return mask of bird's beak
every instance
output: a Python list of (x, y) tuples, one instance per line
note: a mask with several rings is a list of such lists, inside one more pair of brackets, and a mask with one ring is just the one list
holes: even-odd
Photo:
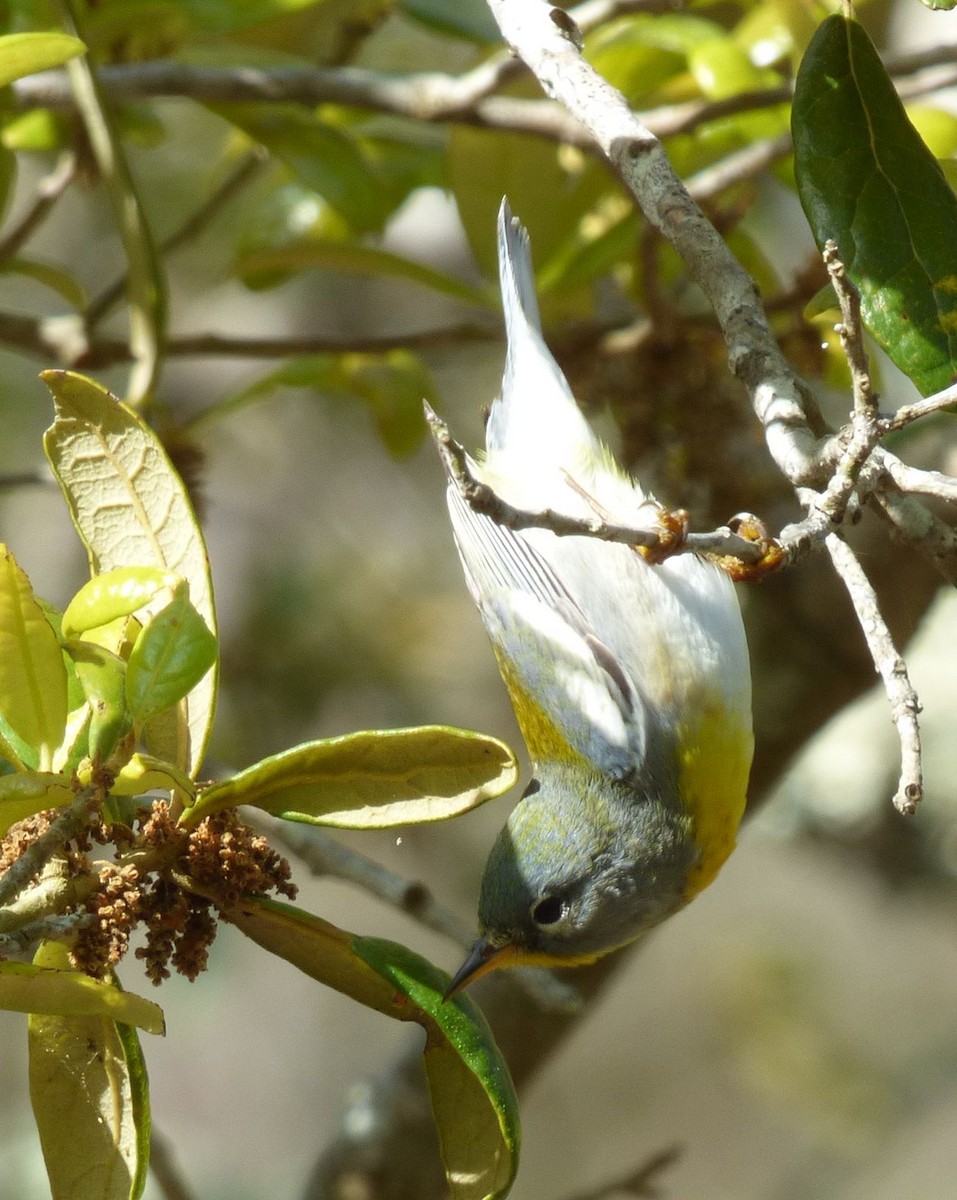
[(493, 969), (508, 965), (516, 958), (516, 951), (514, 946), (507, 944), (500, 946), (493, 945), (486, 937), (481, 937), (474, 943), (465, 960), (452, 978), (443, 998), (445, 1000), (451, 999), (480, 977)]

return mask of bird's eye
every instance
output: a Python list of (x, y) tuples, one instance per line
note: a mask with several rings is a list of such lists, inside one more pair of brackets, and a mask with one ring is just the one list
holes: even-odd
[(532, 918), (539, 926), (547, 926), (555, 923), (562, 917), (565, 907), (563, 902), (558, 896), (544, 896), (536, 902), (531, 911)]

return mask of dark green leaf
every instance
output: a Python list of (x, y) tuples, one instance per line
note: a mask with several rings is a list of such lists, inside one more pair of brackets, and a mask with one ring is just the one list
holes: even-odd
[(145, 624), (132, 648), (126, 673), (126, 696), (130, 711), (138, 726), (181, 700), (207, 673), (216, 661), (217, 645), (215, 637), (190, 601), (186, 586), (182, 585), (175, 590), (171, 602)]
[(215, 106), (215, 111), (235, 125), (285, 163), (300, 181), (327, 201), (355, 231), (364, 232), (380, 228), (387, 213), (383, 212), (374, 168), (349, 133), (336, 128), (302, 107), (291, 105), (236, 105)]
[(822, 24), (806, 53), (797, 80), (792, 120), (795, 149), (795, 171), (801, 200), (819, 247), (832, 238), (860, 295), (864, 323), (898, 367), (911, 378), (923, 394), (931, 394), (954, 382), (957, 360), (957, 202), (937, 162), (911, 124), (873, 44), (858, 23), (833, 15)]
[(504, 743), (484, 735), (440, 726), (361, 732), (298, 746), (259, 762), (226, 781), (209, 786), (180, 822), (190, 827), (211, 813), (242, 804), (251, 804), (286, 819), (351, 828), (382, 828), (447, 819), (474, 807), (512, 787), (518, 774), (514, 756)]
[(404, 947), (378, 939), (357, 938), (293, 907), (265, 900), (247, 900), (229, 911), (228, 918), (262, 947), (288, 961), (317, 980), (390, 1017), (420, 1023), (426, 1031), (425, 1064), (452, 1200), (494, 1200), (507, 1194), (517, 1170), (520, 1138), (517, 1102), (509, 1074), (479, 1008), (465, 995), (446, 1003), (441, 999), (450, 977)]
[(498, 43), (501, 34), (484, 0), (455, 0), (454, 4), (446, 0), (399, 0), (398, 6), (406, 15), (439, 32), (482, 44)]

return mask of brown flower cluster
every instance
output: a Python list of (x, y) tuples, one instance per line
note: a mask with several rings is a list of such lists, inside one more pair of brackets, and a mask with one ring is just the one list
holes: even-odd
[[(162, 872), (152, 880), (141, 901), (141, 914), (146, 930), (146, 945), (135, 952), (145, 962), (148, 976), (156, 985), (171, 974), (170, 967), (192, 980), (206, 967), (209, 949), (217, 930), (213, 909), (235, 903), (242, 894), (262, 895), (274, 890), (293, 899), (297, 889), (291, 884), (289, 864), (269, 846), (268, 841), (245, 827), (231, 810), (211, 815), (191, 831), (170, 872)], [(141, 843), (157, 850), (182, 837), (165, 803), (157, 803), (141, 832)], [(188, 881), (215, 895), (217, 901), (189, 890)]]
[[(141, 819), (137, 831), (96, 820), (58, 851), (70, 877), (81, 882), (82, 908), (89, 916), (77, 929), (71, 955), (76, 967), (97, 978), (109, 973), (128, 951), (131, 934), (142, 924), (146, 943), (135, 951), (155, 985), (176, 970), (191, 980), (204, 970), (217, 929), (216, 910), (236, 903), (242, 895), (263, 895), (274, 891), (293, 899), (296, 893), (287, 861), (273, 850), (266, 839), (243, 825), (232, 810), (213, 814), (188, 833), (178, 826), (167, 802), (157, 800)], [(49, 809), (13, 826), (0, 845), (0, 871), (6, 868), (51, 827), (59, 812)], [(112, 844), (117, 848), (117, 862), (93, 864), (89, 856), (93, 843)]]
[(92, 918), (80, 927), (70, 955), (76, 967), (95, 977), (101, 977), (113, 968), (128, 951), (130, 934), (140, 919), (142, 894), (139, 886), (139, 872), (134, 865), (105, 864), (99, 872), (99, 886), (86, 900), (84, 906)]

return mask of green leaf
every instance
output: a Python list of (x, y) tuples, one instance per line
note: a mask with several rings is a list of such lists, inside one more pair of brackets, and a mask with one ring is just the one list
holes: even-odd
[(438, 32), (481, 44), (497, 43), (500, 38), (500, 32), (484, 0), (457, 0), (452, 5), (446, 0), (400, 0), (398, 7), (405, 15)]
[(271, 393), (281, 387), (313, 389), (318, 392), (361, 398), (370, 409), (384, 445), (395, 458), (405, 457), (419, 447), (425, 435), (425, 425), (422, 415), (422, 402), (435, 396), (435, 388), (429, 372), (416, 355), (404, 350), (394, 350), (381, 354), (352, 353), (302, 356), (289, 362), (217, 407), (217, 416), (242, 406), (249, 401)]
[(39, 752), (39, 765), (43, 768), (49, 766), (53, 753), (63, 738), (67, 713), (67, 677), (62, 655), (55, 633), (34, 596), (28, 579), (6, 547), (0, 544), (0, 713), (19, 738)]
[(57, 66), (85, 52), (84, 43), (77, 38), (60, 32), (22, 32), (0, 37), (0, 87), (4, 87), (19, 78)]
[(153, 567), (133, 566), (118, 568), (96, 575), (75, 594), (62, 614), (61, 623), (63, 635), (70, 638), (108, 624), (120, 617), (129, 616), (147, 604), (164, 588), (172, 590), (183, 582), (179, 575)]
[(59, 807), (72, 801), (75, 794), (70, 784), (69, 778), (59, 773), (27, 771), (0, 776), (0, 836), (4, 835), (13, 824), (48, 808)]
[(96, 763), (107, 762), (120, 741), (132, 729), (132, 716), (126, 700), (127, 664), (122, 658), (101, 646), (86, 641), (69, 641), (66, 648), (74, 664), (78, 678), (90, 707), (91, 715), (88, 737), (88, 752)]
[(427, 1033), (424, 1060), (452, 1200), (490, 1200), (507, 1195), (517, 1171), (520, 1141), (517, 1101), (509, 1074), (479, 1008), (465, 995), (446, 1003), (441, 999), (450, 977), (404, 947), (378, 939), (354, 937), (300, 910), (270, 900), (248, 899), (229, 911), (228, 918), (260, 946), (288, 961), (313, 978), (392, 1018), (420, 1023)]
[(424, 1062), (443, 1158), (453, 1197), (463, 1200), (480, 1200), (508, 1194), (517, 1169), (520, 1139), (517, 1103), (508, 1070), (486, 1024), (476, 1021), (476, 1007), (443, 1000), (449, 977), (403, 946), (377, 938), (357, 938), (352, 942), (356, 952), (430, 1020), (424, 1023), (427, 1034)]
[(16, 274), (32, 279), (55, 292), (73, 308), (78, 311), (82, 310), (87, 302), (86, 291), (80, 282), (69, 272), (55, 265), (31, 259), (9, 258), (0, 263), (0, 272)]
[(212, 106), (213, 110), (240, 129), (282, 161), (303, 184), (322, 197), (359, 233), (380, 228), (388, 213), (382, 207), (374, 168), (348, 133), (334, 127), (316, 115), (297, 105), (279, 105), (236, 104)]
[[(93, 576), (121, 567), (152, 567), (177, 574), (188, 581), (191, 602), (213, 634), (216, 626), (209, 566), (202, 534), (185, 487), (152, 429), (97, 383), (69, 371), (47, 371), (41, 375), (55, 396), (56, 419), (44, 438), (45, 450), (68, 503), (77, 530), (87, 548)], [(150, 752), (195, 775), (202, 760), (215, 708), (216, 665), (159, 726), (152, 724), (146, 735)]]
[[(49, 954), (37, 957), (32, 964), (0, 960), (0, 1009), (65, 1017), (103, 1017), (139, 1027), (152, 1034), (161, 1035), (166, 1032), (162, 1009), (151, 1001), (70, 968), (66, 949), (61, 943), (55, 943), (63, 953), (61, 958), (51, 959)], [(44, 943), (48, 950), (54, 943)]]
[(569, 240), (577, 240), (582, 219), (598, 201), (617, 186), (605, 166), (555, 144), (527, 135), (480, 129), (458, 124), (451, 129), (448, 159), (449, 181), (472, 252), (489, 281), (498, 279), (495, 240), (496, 215), (503, 196), (507, 196), (516, 215), (530, 231), (537, 272), (547, 269), (554, 255), (562, 255)]
[(402, 278), (485, 309), (492, 308), (490, 293), (425, 265), (378, 249), (357, 244), (306, 240), (300, 243), (271, 249), (254, 250), (241, 256), (237, 264), (237, 270), (246, 284), (252, 288), (273, 286), (285, 276), (302, 270), (313, 269), (333, 271), (362, 276)]
[(445, 819), (463, 813), (512, 787), (517, 777), (516, 761), (507, 746), (493, 738), (462, 730), (438, 726), (359, 733), (301, 745), (259, 762), (229, 780), (209, 786), (180, 820), (189, 827), (213, 812), (249, 803), (286, 819), (351, 828), (383, 828)]
[[(136, 1035), (106, 1012), (93, 1015), (31, 1015), (29, 1022), (30, 1078), (31, 1098), (50, 1183), (53, 1200), (137, 1200), (143, 1190), (148, 1159), (149, 1116), (146, 1075)], [(44, 968), (59, 968), (69, 960), (66, 948), (58, 943), (44, 943), (37, 953), (36, 962)], [(123, 997), (117, 986), (103, 983), (101, 987)]]
[(187, 588), (184, 583), (175, 590), (172, 601), (146, 623), (133, 646), (126, 674), (126, 695), (130, 710), (138, 726), (171, 706), (188, 694), (212, 667), (216, 660), (217, 640), (189, 600)]
[(857, 23), (834, 15), (822, 23), (805, 56), (798, 75), (792, 115), (796, 177), (801, 201), (819, 247), (832, 238), (860, 295), (864, 324), (898, 367), (910, 377), (925, 396), (952, 384), (957, 368), (957, 202), (937, 162), (911, 124), (873, 44)]

